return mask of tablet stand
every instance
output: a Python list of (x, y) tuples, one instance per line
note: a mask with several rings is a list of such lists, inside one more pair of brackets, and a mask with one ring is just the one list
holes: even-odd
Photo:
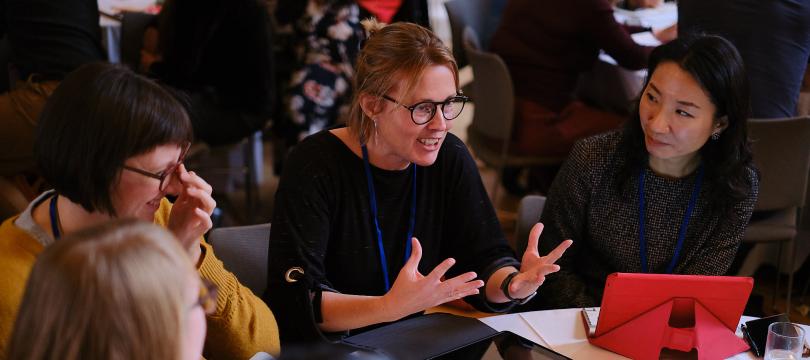
[(724, 359), (748, 349), (748, 345), (741, 339), (736, 336), (734, 330), (727, 327), (698, 301), (691, 298), (673, 298), (619, 326), (603, 333), (589, 338), (589, 343), (633, 359), (658, 359), (663, 348), (687, 352), (696, 348), (699, 360)]

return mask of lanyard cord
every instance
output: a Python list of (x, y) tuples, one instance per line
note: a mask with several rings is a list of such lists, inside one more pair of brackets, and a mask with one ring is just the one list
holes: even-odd
[(53, 233), (54, 239), (58, 240), (61, 236), (59, 220), (59, 216), (57, 206), (57, 200), (58, 194), (54, 194), (49, 203), (50, 221), (52, 233)]
[[(377, 201), (376, 196), (368, 153), (366, 145), (362, 145), (361, 148), (363, 156), (365, 172), (368, 186), (370, 207), (372, 214), (374, 229), (376, 233), (380, 262), (384, 278), (385, 291), (387, 292), (390, 288), (390, 281), (385, 251), (383, 243), (383, 237), (381, 228), (378, 219)], [(414, 231), (416, 214), (416, 164), (412, 164), (412, 188), (410, 214), (407, 237), (405, 244), (405, 249), (404, 260), (406, 263), (411, 253), (411, 240)]]
[[(704, 173), (703, 165), (701, 164), (698, 169), (698, 173), (695, 182), (685, 215), (680, 227), (674, 254), (666, 270), (666, 274), (671, 274), (674, 270), (682, 249), (691, 215), (694, 209), (700, 191)], [(647, 273), (649, 272), (647, 260), (647, 254), (645, 234), (645, 196), (644, 192), (645, 176), (645, 170), (641, 169), (639, 176), (639, 184), (638, 188), (639, 204), (639, 243), (642, 272)]]

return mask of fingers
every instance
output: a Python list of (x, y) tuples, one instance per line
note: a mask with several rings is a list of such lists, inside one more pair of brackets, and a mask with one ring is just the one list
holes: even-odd
[(478, 290), (486, 284), (481, 280), (476, 280), (477, 274), (473, 272), (468, 272), (445, 281), (441, 284), (448, 290), (445, 290), (448, 299), (457, 299), (472, 295), (478, 294), (480, 290)]
[(186, 187), (181, 195), (185, 195), (184, 200), (188, 202), (194, 206), (205, 211), (210, 215), (213, 211), (216, 206), (216, 201), (212, 198), (210, 194), (201, 189), (190, 187)]
[(189, 172), (186, 168), (184, 164), (180, 164), (178, 168), (178, 174), (180, 179), (183, 184), (187, 187), (191, 186), (202, 190), (210, 195), (212, 193), (212, 189), (211, 185), (206, 182), (193, 171)]
[(544, 258), (545, 262), (549, 264), (555, 263), (557, 261), (561, 258), (566, 250), (572, 245), (573, 241), (569, 239), (562, 242), (554, 249), (548, 254)]
[(408, 269), (414, 271), (418, 271), (418, 265), (421, 260), (422, 254), (422, 249), (420, 243), (416, 237), (412, 237), (411, 242), (411, 254), (406, 263), (403, 267), (403, 269)]
[(432, 270), (428, 277), (438, 282), (444, 275), (455, 263), (455, 259), (449, 258), (443, 261)]
[(539, 244), (539, 238), (544, 228), (544, 224), (537, 222), (532, 228), (529, 235), (526, 251), (528, 253), (539, 256), (538, 246)]

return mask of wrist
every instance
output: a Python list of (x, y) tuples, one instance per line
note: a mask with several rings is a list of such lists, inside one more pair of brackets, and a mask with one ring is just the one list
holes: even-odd
[(511, 284), (514, 278), (521, 274), (519, 271), (514, 271), (505, 277), (502, 282), (500, 287), (504, 295), (507, 299), (520, 305), (524, 304), (533, 298), (537, 293), (536, 289), (531, 293), (524, 297), (513, 297), (510, 291)]
[(400, 319), (405, 316), (399, 314), (400, 307), (395, 305), (394, 301), (391, 297), (390, 292), (376, 298), (378, 306), (377, 307), (381, 318), (386, 322), (391, 322), (396, 321)]

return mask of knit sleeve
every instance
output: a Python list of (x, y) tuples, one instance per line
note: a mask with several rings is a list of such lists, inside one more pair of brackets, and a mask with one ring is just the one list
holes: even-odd
[(218, 288), (217, 304), (215, 312), (207, 317), (208, 330), (205, 342), (204, 355), (207, 359), (247, 359), (261, 351), (277, 356), (280, 352), (280, 345), (278, 329), (274, 315), (265, 303), (239, 282), (234, 275), (225, 269), (222, 262), (216, 258), (212, 248), (203, 241), (202, 245), (204, 249), (199, 272), (202, 278), (212, 281)]
[(557, 273), (549, 275), (538, 293), (538, 301), (542, 308), (561, 308), (591, 306), (597, 301), (587, 293), (584, 279), (577, 273), (576, 267), (584, 265), (575, 263), (579, 252), (586, 250), (587, 208), (589, 204), (592, 187), (592, 154), (598, 152), (588, 146), (587, 140), (578, 142), (573, 148), (567, 160), (556, 177), (550, 189), (546, 206), (540, 220), (545, 226), (539, 242), (540, 254), (547, 254), (566, 239), (573, 239), (573, 244), (558, 262), (561, 268)]
[(713, 233), (707, 238), (711, 240), (699, 249), (696, 254), (689, 263), (683, 265), (679, 272), (683, 274), (710, 275), (725, 275), (732, 263), (742, 240), (745, 230), (753, 211), (758, 195), (758, 177), (753, 169), (749, 167), (748, 172), (749, 180), (752, 186), (747, 197), (735, 204), (728, 215), (719, 217), (719, 222)]
[[(214, 313), (206, 317), (208, 327), (204, 350), (204, 356), (208, 359), (247, 359), (261, 351), (276, 355), (280, 352), (279, 333), (275, 317), (266, 304), (238, 281), (234, 275), (225, 269), (223, 263), (217, 259), (211, 246), (200, 238), (202, 249), (201, 259), (198, 271), (201, 277), (214, 283), (218, 289), (217, 305)], [(154, 218), (154, 223), (166, 227), (171, 213), (172, 204), (164, 197)]]

